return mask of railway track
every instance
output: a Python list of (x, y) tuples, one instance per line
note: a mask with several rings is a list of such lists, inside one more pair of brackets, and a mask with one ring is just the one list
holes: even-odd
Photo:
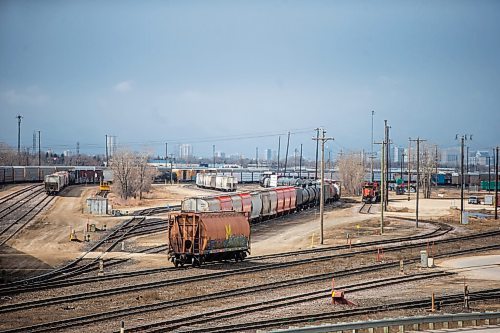
[(8, 201), (21, 195), (22, 194), (30, 191), (37, 188), (38, 187), (43, 188), (43, 184), (38, 184), (36, 185), (32, 185), (7, 195), (1, 198), (0, 199), (0, 205), (1, 205)]
[[(297, 278), (241, 288), (232, 290), (168, 301), (163, 301), (152, 304), (130, 307), (67, 319), (9, 330), (4, 332), (13, 332), (28, 331), (41, 332), (94, 323), (117, 318), (128, 317), (138, 314), (192, 304), (198, 304), (202, 301), (209, 301), (238, 296), (302, 284), (331, 279), (332, 275), (336, 277), (357, 276), (364, 273), (371, 273), (386, 269), (394, 268), (400, 266), (398, 261), (343, 270), (339, 272), (332, 272)], [(326, 297), (322, 294), (327, 293), (327, 288), (323, 290), (295, 296), (295, 297), (273, 300), (265, 307), (254, 307), (252, 311), (261, 311), (280, 306), (285, 306), (310, 300), (316, 297), (321, 298)], [(479, 252), (500, 247), (499, 243), (492, 246), (462, 250), (440, 254), (447, 257), (473, 252)], [(39, 304), (44, 300), (36, 301), (38, 304), (27, 304), (13, 311), (35, 307), (57, 304), (62, 300), (54, 300), (49, 304)], [(165, 325), (176, 325), (176, 322), (168, 321), (159, 323), (145, 325), (149, 329), (161, 326), (160, 331), (165, 331)], [(402, 276), (385, 279), (386, 284), (383, 283), (379, 286), (394, 284), (400, 279), (405, 282)], [(171, 280), (170, 285), (180, 284), (193, 281), (193, 279), (180, 278), (175, 281)], [(426, 277), (438, 277), (452, 274), (445, 272), (427, 273)], [(69, 295), (66, 300), (71, 301), (80, 299), (79, 295)], [(406, 264), (420, 261), (420, 257), (407, 260)], [(424, 274), (414, 276), (416, 280), (425, 278)], [(200, 280), (207, 280), (208, 276), (196, 276)], [(85, 298), (92, 298), (96, 296), (89, 293)], [(203, 317), (207, 320), (204, 316), (208, 315), (205, 311), (203, 315), (198, 315), (197, 318)], [(359, 283), (357, 287), (361, 288), (367, 283)], [(0, 313), (8, 312), (4, 308), (0, 308)], [(240, 309), (236, 308), (236, 314), (240, 314)], [(365, 286), (374, 287), (373, 283)], [(158, 283), (151, 283), (155, 285), (159, 287)], [(190, 320), (188, 317), (182, 320)], [(348, 289), (352, 292), (356, 290)], [(189, 331), (193, 330), (192, 326)], [(204, 327), (201, 331), (206, 330)], [(141, 326), (141, 330), (145, 328)]]
[[(13, 283), (0, 288), (0, 295), (6, 295), (14, 293), (49, 289), (79, 284), (83, 280), (69, 278), (77, 274), (68, 275), (72, 270), (79, 274), (97, 270), (98, 264), (98, 260), (93, 260), (92, 262), (85, 264), (85, 268), (77, 267), (73, 266), (60, 272), (64, 275), (64, 281), (59, 281), (59, 279), (50, 279), (47, 272), (45, 279), (41, 282), (30, 280), (24, 280), (24, 283)], [(419, 235), (403, 237), (387, 240), (374, 241), (355, 244), (352, 245), (353, 248), (364, 248), (379, 245), (384, 245), (433, 238), (442, 236), (449, 232), (452, 228), (447, 225), (443, 224), (433, 231)], [(248, 257), (252, 261), (259, 261), (308, 254), (312, 254), (349, 249), (349, 245), (341, 245), (321, 248), (302, 250), (262, 256)], [(172, 270), (172, 266), (149, 271), (151, 270), (144, 270), (144, 275), (154, 272), (155, 273)], [(106, 267), (120, 264), (126, 262), (128, 259), (120, 259), (110, 263), (106, 262)], [(101, 277), (84, 278), (88, 281), (93, 281), (108, 280), (107, 276)], [(141, 234), (140, 230), (128, 232), (125, 237), (131, 236), (136, 236)], [(129, 277), (127, 273), (113, 275), (117, 279)], [(116, 244), (120, 241), (113, 234), (108, 237), (108, 241), (115, 238)], [(163, 251), (167, 249), (167, 245), (161, 245), (158, 250)], [(87, 252), (96, 251), (96, 246), (92, 246)], [(137, 272), (132, 272), (130, 276), (142, 275)], [(67, 266), (74, 264), (74, 262), (67, 265)]]
[[(83, 300), (98, 297), (110, 296), (125, 293), (163, 287), (168, 287), (189, 282), (193, 282), (204, 281), (214, 279), (219, 279), (224, 277), (242, 274), (251, 273), (299, 265), (306, 263), (326, 261), (336, 258), (346, 258), (361, 254), (373, 254), (373, 249), (367, 249), (362, 251), (345, 253), (314, 258), (296, 260), (291, 262), (262, 264), (255, 266), (238, 268), (233, 270), (179, 278), (145, 283), (119, 287), (96, 291), (92, 291), (65, 296), (61, 296), (33, 301), (0, 306), (0, 313), (10, 312), (50, 305), (58, 304), (70, 301)], [(443, 256), (450, 256), (468, 253), (480, 252), (500, 248), (500, 244), (488, 245), (488, 246), (450, 252), (434, 256), (436, 258)], [(385, 252), (401, 251), (411, 247), (420, 247), (423, 243), (402, 245), (386, 248)], [(457, 237), (454, 241), (463, 241), (463, 237)], [(411, 259), (415, 261), (420, 260), (419, 256), (418, 258)], [(500, 234), (497, 230), (496, 235)]]
[(369, 214), (372, 207), (372, 204), (370, 203), (363, 203), (360, 209), (359, 208), (359, 213), (362, 214)]
[[(5, 290), (12, 290), (17, 289), (21, 290), (27, 287), (41, 282), (46, 283), (49, 281), (54, 281), (60, 279), (66, 279), (69, 277), (92, 270), (92, 265), (96, 265), (104, 253), (109, 251), (115, 247), (118, 243), (124, 239), (131, 230), (133, 230), (145, 220), (145, 217), (135, 218), (126, 221), (116, 229), (105, 237), (94, 244), (85, 252), (73, 261), (63, 266), (46, 273), (22, 280), (9, 283), (0, 289), (0, 294)], [(92, 259), (90, 263), (82, 263), (84, 258), (91, 252), (98, 251), (102, 248), (102, 254), (96, 258)]]
[(173, 206), (163, 207), (157, 207), (140, 210), (136, 211), (131, 214), (134, 216), (142, 216), (146, 215), (148, 216), (169, 212), (179, 210), (181, 209), (181, 205), (171, 205)]
[[(330, 280), (333, 274), (331, 273), (317, 275), (269, 283), (241, 288), (199, 296), (195, 296), (171, 301), (164, 301), (153, 304), (137, 306), (114, 310), (97, 314), (83, 316), (66, 320), (58, 321), (30, 326), (6, 331), (5, 332), (31, 331), (42, 332), (48, 330), (59, 329), (78, 324), (79, 325), (88, 324), (94, 322), (145, 313), (146, 312), (156, 311), (198, 303), (202, 301), (212, 301), (225, 298), (245, 295), (270, 290), (294, 286), (299, 284), (310, 283), (315, 281)], [(354, 276), (365, 273), (375, 272), (380, 270), (398, 266), (400, 263), (388, 263), (377, 265), (345, 270), (334, 275), (340, 277)], [(390, 280), (393, 284), (395, 280)], [(448, 273), (439, 273), (442, 274), (450, 274)]]
[[(20, 208), (26, 205), (29, 201), (33, 199), (39, 195), (44, 193), (44, 189), (36, 189), (32, 192), (28, 193), (28, 195), (23, 197), (20, 197), (16, 196), (8, 200), (7, 201), (4, 208), (0, 210), (0, 220), (4, 220), (7, 216), (11, 215), (15, 212)], [(26, 192), (21, 193), (25, 194)]]
[[(244, 274), (252, 270), (259, 271), (269, 269), (273, 269), (303, 264), (311, 262), (316, 262), (330, 260), (334, 258), (340, 258), (351, 257), (356, 255), (372, 253), (374, 250), (370, 248), (379, 245), (387, 245), (404, 242), (421, 240), (421, 242), (413, 244), (403, 244), (389, 248), (385, 248), (386, 252), (415, 248), (425, 245), (428, 240), (446, 234), (452, 228), (445, 228), (442, 230), (438, 229), (422, 235), (412, 236), (380, 241), (376, 241), (361, 243), (353, 245), (354, 248), (368, 248), (360, 251), (343, 253), (304, 259), (297, 259), (287, 263), (258, 263), (259, 267), (242, 267), (226, 272), (214, 273), (188, 278), (179, 279), (186, 282), (198, 281), (238, 274)], [(0, 289), (0, 295), (7, 295), (15, 293), (50, 289), (80, 284), (87, 281), (90, 282), (109, 280), (109, 276), (99, 277), (89, 277), (82, 279), (68, 279), (69, 277), (97, 270), (98, 259), (94, 261), (86, 265), (84, 269), (80, 268), (78, 272), (65, 271), (64, 280), (52, 278), (47, 278), (42, 282), (38, 281), (25, 283), (12, 283)], [(304, 254), (312, 254), (331, 251), (347, 249), (350, 247), (345, 245), (326, 248), (312, 249), (283, 253), (275, 255), (270, 255), (254, 257), (249, 258), (250, 262), (253, 262), (282, 257), (294, 256)], [(138, 271), (128, 273), (126, 272), (110, 275), (116, 280), (133, 276), (144, 275), (165, 272), (173, 270), (173, 266), (151, 270)], [(435, 241), (436, 244), (492, 236), (500, 235), (500, 230), (493, 233), (488, 232), (469, 235), (437, 241)], [(150, 284), (134, 286), (140, 290), (151, 288)], [(167, 285), (171, 282), (175, 284), (178, 280), (174, 279), (163, 282)], [(117, 264), (124, 262), (128, 259), (121, 259), (116, 261)], [(107, 268), (113, 264), (106, 264)], [(218, 265), (216, 262), (210, 265)]]
[[(384, 304), (379, 306), (365, 307), (353, 309), (343, 310), (327, 313), (323, 313), (307, 315), (299, 315), (291, 317), (282, 317), (278, 319), (263, 320), (257, 322), (253, 320), (249, 322), (220, 326), (203, 327), (198, 329), (191, 327), (187, 330), (181, 330), (177, 332), (231, 332), (243, 330), (252, 330), (304, 323), (351, 316), (367, 315), (379, 312), (384, 312), (394, 310), (399, 310), (416, 309), (420, 308), (427, 309), (431, 307), (431, 301), (428, 297), (417, 300)], [(468, 294), (471, 301), (478, 301), (496, 299), (500, 298), (500, 289), (489, 289)], [(446, 305), (450, 305), (463, 303), (463, 293), (436, 297), (436, 302)]]
[(30, 208), (6, 227), (0, 231), (0, 246), (4, 245), (18, 233), (28, 224), (46, 207), (56, 198), (52, 197), (45, 196), (32, 207)]
[(0, 246), (5, 244), (24, 228), (28, 224), (46, 207), (54, 200), (54, 197), (50, 197), (45, 194), (42, 185), (32, 185), (9, 195), (2, 200), (4, 208), (0, 210)]
[[(211, 311), (206, 311), (201, 314), (192, 315), (176, 319), (146, 324), (130, 328), (127, 328), (127, 332), (161, 332), (170, 331), (185, 326), (190, 326), (192, 330), (192, 325), (201, 324), (222, 319), (228, 319), (243, 315), (275, 309), (292, 305), (331, 297), (332, 288), (327, 288), (273, 299), (267, 301), (263, 301)], [(384, 278), (366, 281), (341, 286), (338, 288), (350, 293), (366, 290), (372, 290), (378, 288), (397, 284), (417, 281), (449, 276), (455, 274), (447, 272), (440, 271), (434, 272)], [(336, 274), (335, 277), (347, 277), (357, 272), (348, 272), (345, 274)], [(327, 280), (331, 279), (332, 275), (330, 274), (321, 280)], [(226, 297), (234, 297), (234, 295), (229, 295)], [(199, 300), (203, 302), (203, 297)]]

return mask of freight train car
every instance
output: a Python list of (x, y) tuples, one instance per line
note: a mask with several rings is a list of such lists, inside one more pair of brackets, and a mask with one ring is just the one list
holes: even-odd
[(176, 267), (190, 264), (193, 266), (200, 266), (205, 262), (212, 261), (233, 260), (237, 261), (242, 260), (250, 253), (250, 226), (245, 214), (236, 212), (206, 212), (202, 213), (182, 213), (171, 216), (168, 229), (169, 247), (168, 253), (169, 259)]
[[(248, 193), (245, 192), (228, 195), (197, 197), (190, 197), (183, 200), (181, 207), (181, 212), (211, 212), (232, 211), (245, 213), (251, 222), (257, 222), (292, 213), (315, 206), (320, 202), (320, 187), (315, 184), (306, 188), (300, 187), (286, 186), (261, 190)], [(324, 188), (325, 199), (325, 203), (333, 202), (340, 198), (340, 186), (333, 182), (325, 182)]]
[(44, 186), (46, 191), (48, 195), (54, 195), (58, 194), (61, 190), (69, 184), (69, 173), (66, 171), (59, 171), (55, 173), (50, 175), (45, 176), (44, 182)]
[(237, 178), (233, 176), (202, 173), (198, 173), (196, 176), (196, 184), (198, 187), (205, 188), (213, 189), (221, 191), (230, 191), (228, 192), (236, 191), (237, 183), (238, 183)]

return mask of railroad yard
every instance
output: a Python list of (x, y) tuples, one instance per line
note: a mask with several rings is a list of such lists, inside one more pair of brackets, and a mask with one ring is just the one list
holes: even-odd
[[(0, 287), (1, 332), (75, 331), (98, 332), (118, 332), (122, 321), (127, 332), (200, 332), (269, 331), (273, 329), (413, 316), (422, 316), (480, 311), (499, 311), (500, 304), (500, 222), (491, 218), (470, 218), (467, 225), (459, 225), (456, 190), (441, 189), (439, 197), (420, 200), (419, 228), (415, 227), (415, 197), (391, 195), (388, 210), (385, 214), (384, 231), (380, 236), (380, 204), (363, 204), (359, 197), (346, 197), (325, 206), (324, 245), (319, 244), (319, 217), (317, 207), (251, 224), (251, 254), (243, 261), (210, 262), (198, 267), (185, 266), (176, 268), (168, 259), (168, 218), (185, 197), (215, 194), (213, 190), (198, 188), (192, 184), (156, 185), (144, 200), (121, 201), (111, 193), (109, 197), (115, 208), (129, 215), (97, 217), (84, 212), (85, 198), (98, 191), (98, 186), (73, 185), (66, 188), (57, 196), (47, 196), (38, 184), (6, 185), (0, 193), (0, 206), (2, 226), (0, 262), (3, 283)], [(335, 291), (344, 293), (345, 304), (332, 304), (332, 277)], [(465, 204), (465, 208), (488, 214), (492, 208)], [(422, 250), (434, 261), (433, 267), (422, 267)], [(464, 288), (466, 284), (470, 298), (468, 308), (464, 308)], [(259, 185), (244, 185), (239, 190), (257, 190)], [(434, 309), (431, 303), (432, 294), (435, 298)]]

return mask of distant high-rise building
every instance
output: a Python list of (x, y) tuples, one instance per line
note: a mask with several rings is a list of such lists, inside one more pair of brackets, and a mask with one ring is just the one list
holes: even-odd
[(115, 154), (117, 149), (116, 136), (107, 135), (107, 148), (108, 156), (111, 157)]
[(187, 159), (192, 157), (193, 155), (193, 149), (191, 144), (180, 144), (179, 147), (179, 158), (182, 159)]
[(440, 150), (441, 154), (441, 157), (440, 164), (447, 165), (452, 165), (454, 166), (458, 164), (456, 163), (460, 163), (460, 149), (458, 148), (446, 148)]
[(272, 149), (266, 149), (266, 159), (268, 162), (272, 160)]
[(477, 151), (475, 155), (475, 159), (478, 165), (488, 165), (488, 157), (490, 156), (489, 151)]
[(392, 163), (400, 163), (402, 159), (402, 156), (405, 151), (405, 149), (401, 147), (398, 147), (394, 145), (392, 147), (392, 154), (390, 155)]

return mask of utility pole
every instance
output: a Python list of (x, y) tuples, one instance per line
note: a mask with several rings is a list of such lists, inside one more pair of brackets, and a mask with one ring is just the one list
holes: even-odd
[(39, 182), (41, 179), (41, 172), (40, 168), (41, 164), (41, 152), (40, 141), (41, 143), (40, 134), (40, 130), (38, 130), (38, 167), (39, 165), (38, 172), (38, 178)]
[(495, 165), (496, 163), (495, 170), (495, 179), (496, 177), (495, 184), (495, 201), (494, 199), (495, 207), (495, 220), (499, 219), (498, 218), (498, 194), (499, 170), (499, 146), (497, 146), (496, 148), (496, 152)]
[(107, 134), (105, 135), (106, 141), (106, 167), (110, 166), (109, 165), (109, 161), (108, 150), (108, 136)]
[(170, 157), (170, 184), (173, 184), (173, 166), (174, 154), (171, 154)]
[(403, 173), (404, 157), (407, 155), (403, 152), (401, 155), (402, 159), (401, 157), (400, 168), (401, 181), (403, 181)]
[(416, 142), (417, 150), (416, 149), (417, 165), (417, 169), (416, 190), (416, 228), (418, 228), (419, 216), (419, 192), (420, 172), (419, 168), (420, 156), (420, 150), (419, 145), (420, 147), (420, 142), (424, 142), (427, 140), (423, 140), (418, 137), (414, 140), (409, 140), (412, 141)]
[(34, 156), (36, 149), (36, 131), (33, 131), (32, 144), (32, 152)]
[(38, 134), (38, 166), (41, 166), (41, 144), (40, 146), (41, 138), (41, 132), (39, 129)]
[(486, 157), (488, 158), (488, 193), (490, 193), (491, 181), (491, 158), (490, 156)]
[(467, 146), (466, 149), (467, 153), (466, 154), (466, 171), (468, 175), (469, 172), (469, 146)]
[(165, 146), (165, 167), (167, 167), (168, 159), (168, 144), (166, 141)]
[(317, 142), (316, 149), (315, 166), (315, 180), (319, 179), (318, 178), (317, 174), (318, 168), (318, 160), (319, 142), (319, 136), (320, 128), (316, 128), (315, 130), (317, 131), (316, 142)]
[(438, 147), (439, 146), (435, 145), (435, 177), (436, 189), (438, 186)]
[(324, 178), (324, 147), (325, 143), (329, 140), (334, 140), (334, 138), (330, 137), (329, 138), (325, 137), (326, 131), (327, 130), (321, 129), (322, 134), (322, 138), (313, 138), (313, 140), (317, 140), (317, 142), (321, 141), (321, 170), (320, 193), (320, 243), (322, 246), (324, 242), (323, 229), (324, 221), (323, 223), (324, 215)]
[(386, 208), (385, 201), (385, 193), (386, 189), (385, 184), (387, 181), (385, 178), (385, 168), (387, 167), (385, 163), (385, 155), (386, 143), (385, 140), (382, 144), (381, 151), (382, 155), (381, 162), (381, 187), (380, 187), (382, 192), (381, 194), (382, 198), (381, 203), (381, 215), (380, 232), (382, 236), (384, 229), (384, 212)]
[(18, 161), (19, 165), (21, 164), (20, 161), (20, 139), (21, 125), (21, 121), (23, 117), (19, 114), (15, 117), (18, 119)]
[(77, 157), (76, 164), (79, 165), (80, 153), (80, 145), (79, 140), (76, 145), (76, 149)]
[(372, 110), (371, 113), (371, 157), (370, 155), (371, 163), (371, 181), (373, 184), (374, 180), (374, 175), (373, 160), (375, 156), (374, 155), (374, 151), (373, 146), (374, 142), (373, 133), (373, 124), (374, 120), (373, 120), (375, 112), (375, 111)]
[(286, 148), (285, 165), (284, 170), (284, 174), (286, 177), (287, 166), (287, 162), (289, 147), (290, 136), (290, 132), (288, 132), (287, 144)]
[(299, 178), (301, 178), (302, 161), (302, 146), (303, 146), (301, 143), (300, 147), (300, 151), (299, 166)]
[(216, 167), (215, 158), (215, 145), (213, 145), (213, 167), (215, 168)]
[(258, 151), (258, 147), (256, 147), (256, 165), (257, 169), (259, 168), (259, 164)]
[(381, 146), (381, 157), (380, 161), (381, 165), (380, 169), (381, 181), (380, 187), (381, 193), (381, 212), (380, 231), (381, 235), (383, 234), (384, 230), (384, 218), (385, 202), (384, 198), (385, 194), (385, 189), (386, 189), (385, 185), (386, 181), (385, 174), (386, 165), (385, 161), (386, 161), (385, 157), (386, 147), (386, 143), (387, 142), (383, 141), (381, 142), (377, 142), (374, 144), (380, 144)]
[[(467, 139), (467, 134), (465, 134), (460, 137), (461, 142), (461, 180), (461, 197), (460, 202), (461, 200), (460, 217), (460, 224), (464, 223), (463, 222), (463, 215), (464, 205), (463, 201), (464, 197), (464, 185), (465, 181), (464, 172), (464, 148), (465, 142), (468, 138)], [(457, 141), (459, 137), (457, 133), (456, 138)], [(469, 135), (469, 139), (473, 139), (471, 135)]]
[(280, 140), (281, 136), (279, 136), (278, 146), (277, 163), (277, 176), (279, 176), (280, 166)]
[(388, 181), (389, 177), (388, 172), (389, 166), (388, 151), (389, 143), (388, 145), (389, 139), (389, 127), (387, 124), (387, 120), (384, 120), (385, 138), (384, 137), (385, 147), (385, 160), (384, 162), (386, 167), (386, 171), (385, 177), (386, 181), (384, 186), (385, 186), (384, 196), (382, 196), (382, 200), (386, 201), (385, 202), (384, 209), (387, 209), (388, 203)]
[(407, 200), (410, 201), (411, 180), (411, 162), (411, 138), (409, 138), (408, 155), (408, 192), (408, 196)]

